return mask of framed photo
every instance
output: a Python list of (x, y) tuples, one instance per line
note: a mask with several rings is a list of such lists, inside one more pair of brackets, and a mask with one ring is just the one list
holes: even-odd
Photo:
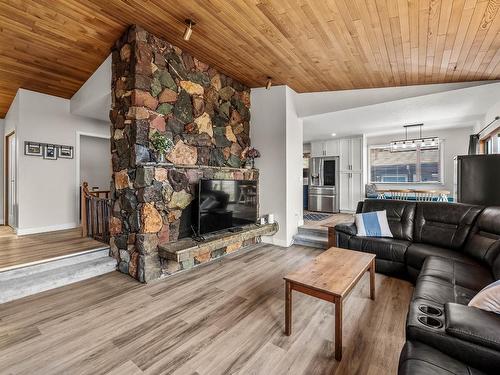
[(68, 146), (60, 145), (58, 148), (58, 157), (61, 158), (69, 159), (73, 159), (73, 148), (72, 146)]
[(43, 156), (44, 159), (55, 160), (57, 159), (57, 149), (56, 145), (48, 144), (44, 145)]
[(43, 149), (42, 144), (36, 142), (32, 142), (26, 141), (25, 144), (25, 149), (24, 154), (30, 156), (39, 156), (39, 157), (43, 156)]

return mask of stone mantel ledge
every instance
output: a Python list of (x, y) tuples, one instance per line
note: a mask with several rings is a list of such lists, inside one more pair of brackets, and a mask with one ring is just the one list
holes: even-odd
[(159, 167), (179, 169), (208, 169), (226, 171), (254, 171), (258, 172), (260, 170), (256, 168), (238, 168), (223, 166), (219, 166), (197, 165), (192, 165), (176, 164), (165, 162), (148, 162), (146, 163), (138, 163), (137, 166), (140, 167)]
[(177, 265), (168, 273), (172, 273), (183, 269), (187, 269), (199, 264), (204, 263), (243, 248), (246, 241), (252, 240), (263, 235), (273, 235), (279, 230), (278, 223), (261, 225), (251, 224), (243, 227), (242, 231), (236, 232), (227, 232), (210, 235), (206, 237), (205, 241), (197, 242), (190, 238), (186, 238), (170, 243), (158, 246), (159, 257)]

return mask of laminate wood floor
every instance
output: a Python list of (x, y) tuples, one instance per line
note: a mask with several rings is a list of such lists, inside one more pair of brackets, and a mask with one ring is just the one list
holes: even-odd
[(314, 258), (321, 250), (298, 246), (286, 249), (263, 244), (251, 250), (246, 250), (190, 271), (145, 285), (136, 282), (127, 276), (116, 272), (19, 300), (0, 305), (0, 374), (199, 374), (395, 374), (400, 350), (404, 342), (404, 325), (412, 288), (410, 283), (376, 274), (377, 296), (375, 302), (369, 299), (368, 274), (363, 277), (344, 304), (344, 351), (341, 363), (334, 361), (333, 344), (334, 322), (333, 305), (299, 293), (293, 295), (293, 331), (290, 337), (284, 336), (284, 275)]
[(81, 237), (81, 232), (80, 228), (46, 233), (35, 234), (31, 235), (17, 236), (11, 228), (7, 226), (0, 226), (0, 269), (17, 265), (33, 262), (45, 260), (50, 258), (62, 256), (93, 249), (101, 248), (108, 245), (94, 240), (90, 238)]
[(336, 225), (342, 223), (350, 223), (354, 221), (354, 215), (345, 213), (336, 213), (323, 220), (317, 221), (305, 220), (303, 225), (301, 226), (302, 228), (318, 230), (322, 230), (326, 233), (328, 230), (326, 225)]

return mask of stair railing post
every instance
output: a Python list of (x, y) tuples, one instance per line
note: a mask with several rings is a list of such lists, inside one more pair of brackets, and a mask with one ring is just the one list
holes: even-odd
[(81, 189), (81, 221), (82, 233), (82, 237), (87, 237), (88, 235), (88, 225), (87, 210), (88, 212), (87, 206), (88, 184), (87, 182), (83, 182)]

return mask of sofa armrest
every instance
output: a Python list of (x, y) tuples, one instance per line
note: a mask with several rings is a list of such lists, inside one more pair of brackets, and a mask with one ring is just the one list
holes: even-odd
[(362, 213), (363, 205), (364, 205), (364, 201), (359, 201), (357, 205), (356, 212), (356, 214)]
[(357, 228), (355, 224), (353, 223), (343, 223), (341, 224), (337, 224), (335, 227), (336, 232), (341, 232), (352, 236), (356, 236), (357, 234)]
[(445, 328), (447, 333), (462, 340), (466, 341), (498, 351), (500, 351), (500, 315), (473, 307), (454, 303), (447, 303), (445, 306), (446, 323)]

